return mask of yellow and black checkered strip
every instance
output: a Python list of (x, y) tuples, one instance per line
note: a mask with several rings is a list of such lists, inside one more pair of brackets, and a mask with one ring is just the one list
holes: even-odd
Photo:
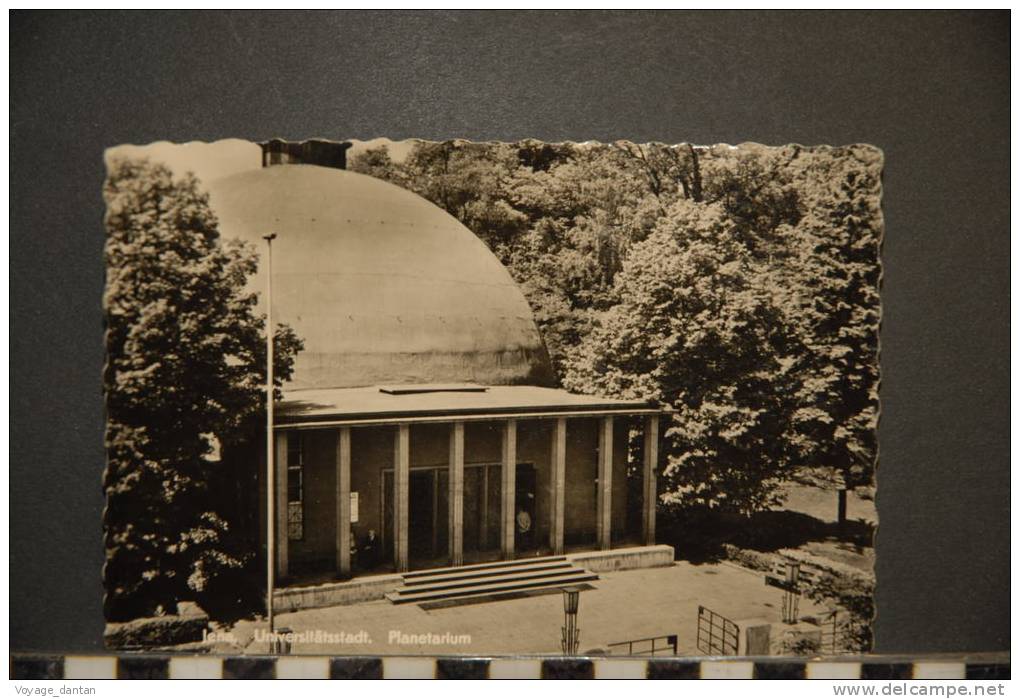
[(906, 661), (872, 657), (848, 660), (730, 659), (542, 658), (386, 657), (252, 656), (226, 657), (214, 656), (107, 655), (85, 656), (14, 655), (11, 660), (11, 678), (26, 680), (68, 679), (379, 679), (633, 679), (873, 679), (878, 680), (945, 679), (1000, 680), (1010, 678), (1009, 656), (949, 660), (942, 658)]

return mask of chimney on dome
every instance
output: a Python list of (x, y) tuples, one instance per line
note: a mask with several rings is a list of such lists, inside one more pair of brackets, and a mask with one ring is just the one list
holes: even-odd
[(346, 151), (353, 145), (349, 142), (337, 142), (315, 139), (298, 142), (286, 141), (279, 139), (273, 139), (259, 144), (262, 150), (262, 167), (284, 164), (307, 164), (346, 170)]

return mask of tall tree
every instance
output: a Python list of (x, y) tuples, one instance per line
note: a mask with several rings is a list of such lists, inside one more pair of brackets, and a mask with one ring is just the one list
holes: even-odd
[(511, 242), (526, 226), (527, 218), (511, 204), (509, 190), (514, 172), (519, 163), (517, 149), (509, 144), (477, 144), (459, 140), (440, 142), (418, 141), (403, 164), (402, 173), (406, 187), (443, 208), (470, 229), (499, 255), (501, 247)]
[[(614, 144), (474, 144), (452, 141), (418, 144), (398, 172), (379, 175), (405, 185), (448, 210), (490, 245), (525, 293), (559, 374), (578, 390), (616, 390), (612, 379), (594, 375), (611, 368), (594, 357), (584, 372), (576, 360), (627, 327), (624, 316), (632, 309), (637, 281), (616, 282), (630, 255), (649, 256), (641, 242), (668, 229), (681, 247), (705, 239), (705, 230), (726, 230), (719, 249), (739, 260), (744, 280), (773, 315), (785, 345), (763, 353), (764, 368), (770, 366), (768, 356), (780, 357), (784, 411), (793, 396), (799, 408), (769, 426), (786, 462), (833, 469), (850, 485), (870, 483), (876, 451), (878, 294), (880, 217), (877, 205), (881, 155), (869, 147), (827, 148), (740, 146), (693, 147), (621, 142)], [(662, 278), (652, 256), (647, 274), (679, 293), (697, 280), (696, 274)], [(760, 369), (747, 364), (747, 385), (760, 385)], [(644, 359), (654, 364), (662, 357), (650, 355)], [(673, 255), (668, 246), (655, 254)]]
[(652, 194), (668, 203), (678, 196), (698, 202), (703, 201), (703, 187), (701, 171), (699, 149), (690, 144), (668, 146), (660, 143), (636, 144), (623, 140), (613, 145), (631, 159), (633, 164), (647, 177), (649, 190)]
[(348, 163), (348, 169), (352, 171), (367, 175), (390, 182), (399, 186), (406, 186), (403, 168), (392, 160), (387, 146), (383, 144), (365, 150), (352, 157)]
[(655, 399), (671, 406), (674, 412), (666, 432), (666, 501), (683, 506), (693, 505), (749, 513), (778, 502), (777, 486), (792, 464), (788, 438), (794, 410), (796, 378), (788, 372), (796, 340), (768, 288), (760, 283), (756, 261), (743, 244), (734, 224), (720, 205), (701, 205), (681, 199), (673, 205), (648, 239), (634, 245), (615, 284), (620, 303), (603, 314), (572, 360), (565, 382), (572, 389), (629, 398)]
[[(231, 548), (230, 523), (217, 512), (208, 484), (217, 465), (212, 456), (218, 445), (232, 445), (244, 438), (254, 416), (262, 409), (265, 366), (263, 319), (254, 314), (256, 295), (243, 292), (246, 279), (257, 269), (254, 250), (220, 240), (216, 219), (192, 175), (176, 179), (165, 166), (142, 160), (123, 160), (113, 163), (105, 184), (107, 284), (105, 293), (107, 362), (104, 374), (107, 416), (106, 518), (106, 609), (108, 621), (172, 611), (177, 601), (213, 594), (219, 577), (244, 565), (248, 553)], [(280, 325), (274, 334), (277, 381), (289, 379), (301, 342), (290, 329)]]
[(800, 432), (805, 436), (806, 462), (836, 469), (847, 487), (871, 484), (877, 452), (878, 390), (878, 361), (881, 216), (879, 209), (881, 155), (868, 146), (821, 150), (801, 159), (798, 183), (807, 212), (797, 231), (801, 242), (796, 267), (800, 277), (797, 315), (808, 350), (802, 366), (807, 376), (801, 395), (802, 404)]

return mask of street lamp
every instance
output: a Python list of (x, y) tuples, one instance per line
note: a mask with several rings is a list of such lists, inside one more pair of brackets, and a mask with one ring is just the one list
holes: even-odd
[(565, 655), (576, 655), (578, 651), (580, 630), (577, 626), (577, 618), (579, 603), (580, 587), (568, 587), (563, 589), (564, 624), (561, 630), (561, 647)]
[(273, 431), (274, 423), (274, 347), (272, 309), (272, 242), (277, 236), (273, 233), (262, 237), (267, 243), (267, 297), (266, 350), (267, 363), (266, 376), (266, 451), (267, 535), (267, 594), (266, 607), (271, 651), (278, 647), (274, 639), (274, 617), (273, 602), (276, 548), (275, 541), (275, 488), (274, 439)]

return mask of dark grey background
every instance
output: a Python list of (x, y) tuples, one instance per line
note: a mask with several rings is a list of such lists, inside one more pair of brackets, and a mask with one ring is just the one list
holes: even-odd
[(90, 651), (101, 648), (102, 370), (102, 150), (119, 143), (285, 137), (611, 140), (833, 144), (871, 142), (886, 151), (882, 417), (879, 498), (877, 651), (888, 653), (1009, 649), (1009, 14), (997, 13), (512, 13), (87, 14), (14, 12), (10, 17), (11, 95), (11, 647), (16, 650)]

